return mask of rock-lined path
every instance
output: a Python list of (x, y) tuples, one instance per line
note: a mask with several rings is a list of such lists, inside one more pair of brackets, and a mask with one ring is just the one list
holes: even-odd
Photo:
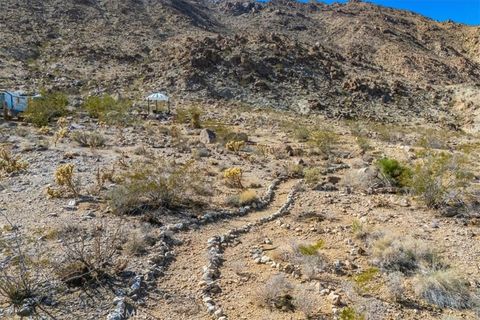
[[(253, 211), (246, 215), (232, 218), (201, 226), (196, 230), (189, 230), (178, 233), (174, 236), (184, 242), (174, 248), (175, 260), (170, 264), (163, 277), (158, 278), (156, 293), (160, 298), (151, 300), (156, 305), (149, 305), (147, 309), (154, 310), (151, 314), (160, 319), (211, 319), (215, 311), (218, 319), (224, 314), (217, 308), (208, 310), (209, 300), (205, 295), (205, 284), (211, 280), (205, 277), (205, 266), (209, 265), (212, 254), (208, 252), (212, 247), (213, 239), (228, 233), (233, 230), (239, 230), (247, 226), (253, 226), (273, 220), (278, 213), (284, 214), (293, 199), (292, 190), (296, 190), (297, 180), (289, 180), (279, 184), (269, 205), (260, 211)], [(222, 288), (212, 288), (213, 292)], [(177, 316), (169, 316), (175, 314)]]

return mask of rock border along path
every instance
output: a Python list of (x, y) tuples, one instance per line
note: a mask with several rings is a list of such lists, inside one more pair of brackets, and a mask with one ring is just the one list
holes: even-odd
[(208, 265), (203, 267), (203, 278), (201, 282), (202, 290), (202, 297), (204, 305), (207, 311), (214, 319), (221, 320), (227, 320), (228, 318), (223, 312), (222, 308), (215, 302), (213, 295), (221, 291), (218, 282), (221, 274), (220, 269), (223, 264), (224, 258), (223, 253), (230, 243), (242, 235), (247, 233), (253, 228), (275, 220), (287, 214), (293, 204), (301, 182), (298, 182), (292, 189), (287, 197), (287, 199), (280, 209), (268, 216), (263, 217), (253, 222), (248, 223), (241, 227), (231, 229), (227, 232), (221, 235), (216, 235), (209, 239), (207, 243), (208, 257)]
[[(107, 316), (107, 320), (121, 320), (129, 318), (129, 313), (134, 316), (134, 312), (126, 312), (134, 306), (128, 306), (125, 301), (127, 297), (133, 300), (137, 299), (142, 288), (148, 291), (149, 288), (154, 287), (157, 279), (162, 276), (175, 256), (173, 249), (176, 243), (172, 236), (178, 232), (185, 231), (203, 226), (223, 220), (229, 221), (227, 219), (242, 217), (254, 211), (259, 211), (264, 209), (273, 202), (275, 191), (281, 183), (286, 181), (286, 178), (277, 178), (270, 184), (262, 198), (255, 204), (251, 206), (245, 206), (233, 211), (208, 212), (198, 218), (186, 222), (166, 225), (160, 228), (160, 242), (153, 247), (154, 254), (151, 254), (150, 259), (151, 265), (148, 272), (135, 276), (133, 285), (125, 292), (120, 293), (115, 297), (113, 302), (114, 308)], [(272, 216), (265, 217), (254, 223), (247, 224), (247, 228), (243, 233), (248, 231), (254, 226), (270, 221)], [(283, 215), (293, 200), (293, 196), (289, 195), (287, 203), (277, 213), (281, 211)], [(245, 228), (236, 228), (240, 230)]]

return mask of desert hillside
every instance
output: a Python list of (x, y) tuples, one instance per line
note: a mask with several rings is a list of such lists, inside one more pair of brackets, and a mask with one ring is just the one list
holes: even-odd
[(150, 90), (164, 90), (179, 99), (209, 99), (294, 110), (302, 112), (318, 111), (330, 117), (365, 118), (392, 121), (419, 118), (444, 122), (448, 125), (469, 123), (455, 105), (475, 113), (479, 102), (456, 92), (464, 90), (477, 92), (480, 73), (480, 28), (448, 23), (439, 23), (413, 13), (395, 10), (355, 1), (345, 4), (299, 3), (292, 1), (272, 1), (268, 3), (224, 1), (160, 0), (83, 1), (31, 0), (3, 1), (0, 17), (5, 24), (0, 33), (3, 40), (0, 49), (1, 64), (0, 83), (4, 88), (61, 88), (77, 95), (114, 91), (123, 96), (139, 98)]

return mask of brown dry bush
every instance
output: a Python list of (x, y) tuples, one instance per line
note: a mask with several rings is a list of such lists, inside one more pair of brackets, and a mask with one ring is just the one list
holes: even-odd
[(143, 163), (136, 163), (126, 172), (121, 177), (122, 182), (111, 191), (109, 197), (109, 204), (114, 213), (119, 214), (137, 214), (142, 213), (148, 210), (160, 208), (172, 208), (180, 206), (190, 206), (194, 204), (199, 204), (200, 196), (208, 193), (206, 181), (204, 177), (192, 161), (182, 164), (177, 164), (173, 162), (162, 161), (154, 165)]
[(120, 252), (121, 245), (123, 241), (122, 236), (122, 229), (118, 228), (113, 230), (108, 228), (103, 225), (93, 225), (88, 229), (83, 230), (70, 228), (70, 231), (63, 234), (62, 244), (63, 248), (63, 260), (58, 265), (56, 269), (57, 274), (67, 285), (79, 285), (91, 281), (101, 281), (116, 274), (124, 269), (126, 265), (125, 260), (121, 257)]

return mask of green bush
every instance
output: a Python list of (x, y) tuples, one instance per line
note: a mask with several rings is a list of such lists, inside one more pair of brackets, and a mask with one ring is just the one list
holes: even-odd
[(79, 131), (74, 131), (71, 136), (72, 140), (76, 141), (80, 146), (84, 147), (88, 147), (95, 148), (104, 146), (106, 142), (106, 138), (102, 135), (99, 133), (95, 132)]
[(125, 124), (130, 121), (130, 117), (128, 117), (128, 112), (131, 107), (131, 101), (123, 99), (117, 100), (109, 95), (104, 95), (102, 96), (91, 96), (86, 99), (83, 105), (83, 107), (88, 113), (91, 117), (96, 118), (108, 124), (117, 125)]
[(410, 176), (407, 180), (407, 184), (416, 196), (418, 196), (429, 208), (439, 208), (445, 206), (461, 204), (465, 201), (466, 196), (466, 189), (474, 176), (466, 170), (466, 164), (463, 158), (444, 153), (437, 154), (429, 153), (414, 168)]
[(28, 104), (27, 108), (23, 114), (24, 119), (38, 127), (47, 126), (54, 118), (67, 115), (68, 99), (66, 95), (60, 92), (56, 92), (50, 93), (42, 92), (41, 97), (30, 100)]
[(318, 130), (310, 133), (308, 144), (312, 147), (316, 149), (321, 154), (326, 156), (331, 154), (335, 147), (338, 142), (338, 136), (335, 132), (327, 130)]
[(379, 159), (376, 164), (380, 171), (381, 177), (383, 181), (387, 184), (391, 186), (396, 186), (401, 187), (405, 185), (411, 174), (411, 170), (408, 167), (404, 166), (398, 161), (394, 159), (389, 158), (385, 158)]

